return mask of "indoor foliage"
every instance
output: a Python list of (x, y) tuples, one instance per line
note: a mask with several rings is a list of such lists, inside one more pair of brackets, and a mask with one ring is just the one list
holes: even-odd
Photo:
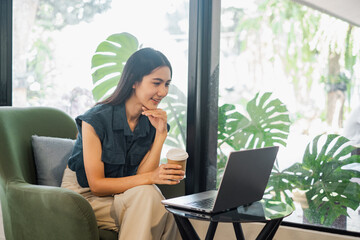
[(290, 121), (288, 111), (285, 105), (278, 99), (271, 98), (272, 93), (268, 92), (263, 94), (257, 93), (253, 99), (246, 104), (247, 116), (240, 113), (236, 109), (236, 105), (230, 104), (225, 104), (219, 107), (218, 130), (218, 178), (222, 177), (228, 154), (224, 153), (223, 147), (237, 150), (244, 149), (252, 149), (261, 147), (265, 147), (277, 145), (281, 145), (286, 146), (286, 141), (289, 133)]
[(342, 215), (347, 216), (347, 207), (355, 210), (359, 207), (360, 201), (360, 185), (352, 180), (355, 178), (360, 178), (360, 172), (349, 168), (350, 164), (360, 163), (360, 155), (350, 155), (355, 148), (349, 144), (349, 140), (337, 134), (317, 135), (307, 146), (303, 158), (302, 163), (296, 163), (281, 172), (273, 173), (269, 181), (269, 192), (277, 193), (275, 199), (280, 200), (283, 196), (288, 203), (292, 201), (288, 194), (293, 190), (299, 189), (305, 192), (304, 201), (307, 203), (302, 205), (304, 216), (310, 223), (329, 226), (333, 224), (336, 219)]
[(132, 35), (128, 33), (118, 33), (110, 36), (104, 41), (99, 44), (94, 55), (93, 56), (91, 61), (92, 75), (92, 79), (95, 86), (92, 91), (95, 100), (97, 101), (107, 96), (107, 93), (114, 88), (115, 88), (119, 80), (125, 63), (132, 53), (134, 53), (139, 47), (138, 40)]
[(185, 148), (186, 138), (186, 127), (185, 129), (187, 118), (187, 98), (183, 92), (173, 84), (170, 86), (168, 95), (162, 101), (161, 106), (167, 113), (167, 117), (168, 123), (171, 127), (169, 131), (168, 136), (166, 140), (166, 144), (172, 147), (176, 147)]
[[(360, 178), (360, 172), (356, 170), (348, 168), (353, 163), (360, 163), (360, 155), (351, 155), (351, 152), (355, 150), (355, 147), (351, 146), (347, 138), (334, 134), (320, 135), (314, 138), (312, 142), (307, 145), (304, 155), (302, 164), (296, 164), (291, 170), (297, 178), (287, 179), (297, 188), (306, 191), (306, 198), (308, 205), (308, 209), (304, 209), (304, 215), (310, 223), (327, 225), (331, 225), (339, 216), (343, 215), (348, 216), (347, 211), (347, 207), (355, 210), (359, 207), (360, 201), (360, 185), (351, 179)], [(323, 142), (319, 141), (323, 138), (325, 138)]]

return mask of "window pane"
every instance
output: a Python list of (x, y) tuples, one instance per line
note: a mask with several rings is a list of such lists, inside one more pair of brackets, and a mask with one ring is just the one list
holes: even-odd
[[(96, 0), (70, 0), (66, 1), (36, 0), (13, 0), (13, 6), (13, 55), (13, 106), (51, 106), (62, 109), (72, 116), (75, 117), (94, 105), (95, 101), (92, 94), (91, 60), (98, 45), (112, 34), (124, 32), (128, 32), (137, 38), (142, 47), (152, 47), (163, 52), (169, 59), (173, 68), (173, 78), (171, 92), (168, 98), (175, 101), (170, 108), (168, 103), (163, 103), (162, 107), (167, 109), (171, 129), (168, 144), (184, 147), (185, 139), (185, 134), (176, 134), (186, 127), (185, 115), (187, 92), (187, 79), (188, 19), (189, 5), (188, 0), (167, 1), (163, 0), (154, 2), (145, 0), (124, 1)], [(173, 120), (175, 114), (179, 121)]]
[(330, 227), (359, 232), (360, 217), (359, 213), (360, 191), (359, 182), (360, 158), (351, 156), (352, 149), (349, 145), (359, 146), (359, 135), (346, 133), (343, 127), (360, 116), (349, 117), (358, 107), (360, 95), (360, 54), (360, 29), (340, 20), (290, 1), (241, 1), (223, 0), (222, 5), (221, 28), (220, 84), (219, 91), (218, 180), (222, 175), (229, 151), (275, 145), (281, 146), (266, 193), (266, 198), (277, 198), (288, 202), (293, 197), (296, 210), (286, 221)]

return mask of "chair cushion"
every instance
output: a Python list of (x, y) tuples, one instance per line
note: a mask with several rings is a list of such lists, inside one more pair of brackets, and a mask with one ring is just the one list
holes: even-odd
[(72, 151), (75, 141), (71, 139), (59, 138), (33, 135), (32, 138), (32, 144), (36, 169), (37, 177), (37, 183), (40, 185), (55, 186), (60, 187), (64, 171), (66, 167), (68, 159)]

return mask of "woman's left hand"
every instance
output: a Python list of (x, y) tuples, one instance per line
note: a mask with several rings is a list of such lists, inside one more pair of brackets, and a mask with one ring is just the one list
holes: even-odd
[(159, 109), (154, 109), (150, 110), (144, 107), (143, 106), (143, 110), (142, 114), (148, 117), (148, 118), (150, 122), (159, 133), (167, 133), (167, 114), (164, 110), (157, 108)]

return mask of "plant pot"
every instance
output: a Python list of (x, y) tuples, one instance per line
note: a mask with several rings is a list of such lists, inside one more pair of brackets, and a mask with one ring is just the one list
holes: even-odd
[(303, 218), (303, 223), (310, 225), (320, 226), (323, 227), (334, 228), (339, 229), (346, 230), (347, 226), (347, 220), (345, 215), (341, 215), (336, 219), (335, 220), (332, 225), (328, 226), (322, 225), (323, 224), (310, 223), (306, 217), (304, 215)]

